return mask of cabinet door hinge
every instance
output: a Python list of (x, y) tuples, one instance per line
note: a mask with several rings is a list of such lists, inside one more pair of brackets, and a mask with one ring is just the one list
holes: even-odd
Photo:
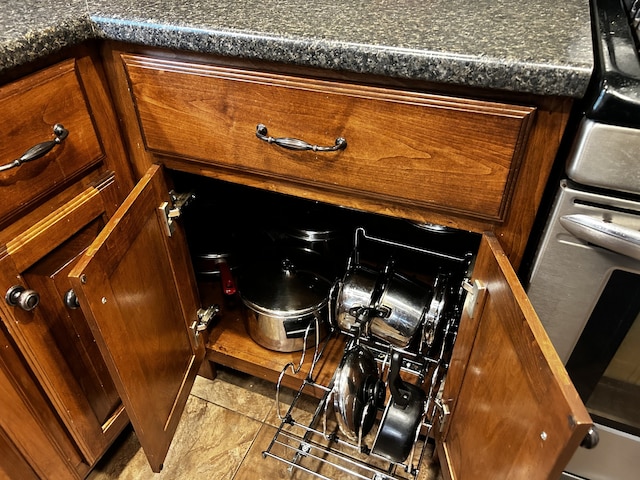
[(171, 237), (175, 230), (175, 219), (179, 217), (182, 213), (182, 209), (188, 205), (195, 198), (195, 194), (193, 192), (183, 193), (177, 193), (174, 191), (170, 191), (169, 194), (170, 198), (170, 202), (164, 202), (160, 205), (159, 209), (164, 220), (165, 229), (168, 236)]
[(439, 431), (443, 439), (445, 438), (451, 414), (450, 408), (447, 401), (439, 399), (435, 403), (437, 408), (439, 411), (438, 417), (438, 421)]
[(197, 320), (195, 320), (191, 326), (196, 342), (197, 342), (199, 338), (200, 332), (206, 330), (209, 326), (214, 317), (220, 312), (220, 307), (217, 305), (213, 305), (206, 308), (202, 308), (197, 311)]
[(469, 280), (465, 280), (462, 285), (463, 289), (467, 292), (467, 297), (465, 301), (464, 308), (470, 318), (474, 318), (474, 315), (480, 310), (485, 298), (486, 288), (484, 284), (479, 280), (474, 280), (472, 284)]

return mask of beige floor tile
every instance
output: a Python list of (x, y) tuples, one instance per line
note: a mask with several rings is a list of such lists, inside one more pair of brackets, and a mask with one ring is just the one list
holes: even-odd
[(103, 462), (97, 466), (88, 478), (90, 480), (104, 480), (108, 479), (133, 480), (153, 479), (190, 480), (204, 479), (231, 480), (251, 446), (262, 424), (243, 415), (195, 397), (190, 396), (182, 418), (164, 464), (164, 470), (157, 475), (151, 471), (135, 433), (131, 432), (114, 451), (110, 451)]
[(276, 387), (273, 383), (248, 375), (228, 369), (219, 367), (217, 371), (217, 377), (214, 381), (198, 376), (191, 391), (192, 395), (212, 403), (229, 409), (259, 421), (264, 421), (274, 405)]

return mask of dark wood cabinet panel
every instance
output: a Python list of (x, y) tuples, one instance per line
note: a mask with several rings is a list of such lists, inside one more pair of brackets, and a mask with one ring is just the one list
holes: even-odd
[[(437, 441), (445, 478), (454, 479), (478, 478), (543, 479), (558, 478), (571, 455), (583, 440), (592, 424), (591, 420), (513, 271), (494, 237), (485, 236), (481, 245), (472, 279), (483, 287), (483, 304), (478, 305), (470, 316), (468, 311), (461, 320), (460, 330), (442, 400), (450, 408), (450, 418), (444, 420), (443, 431)], [(473, 303), (474, 297), (468, 297), (469, 304)]]
[(170, 198), (161, 168), (153, 167), (135, 188), (89, 249), (85, 251), (70, 274), (73, 287), (87, 316), (94, 335), (120, 393), (124, 404), (153, 470), (160, 470), (205, 352), (203, 339), (191, 325), (198, 320), (199, 299), (185, 238), (180, 228), (168, 237), (159, 206)]
[(0, 472), (4, 471), (12, 478), (83, 478), (89, 470), (89, 466), (68, 436), (48, 402), (17, 351), (4, 326), (0, 323), (0, 445), (2, 452)]
[[(0, 290), (5, 292), (15, 285), (38, 292), (40, 299), (39, 303), (32, 311), (26, 311), (17, 306), (11, 307), (2, 301), (3, 320), (58, 414), (78, 446), (86, 463), (91, 466), (102, 454), (126, 424), (127, 419), (118, 395), (81, 310), (69, 308), (65, 303), (65, 294), (72, 288), (67, 275), (77, 258), (90, 244), (106, 222), (105, 202), (99, 188), (91, 187), (78, 199), (46, 217), (9, 243), (4, 254), (0, 256)], [(113, 188), (113, 175), (110, 182), (105, 182), (100, 186), (104, 191)]]
[[(151, 57), (124, 55), (123, 60), (146, 147), (153, 152), (178, 156), (225, 167), (311, 185), (391, 202), (459, 213), (500, 221), (510, 200), (512, 181), (521, 161), (535, 108), (349, 84), (184, 62), (165, 61)], [(330, 152), (302, 152), (267, 144), (256, 136), (257, 124), (265, 124), (269, 137), (294, 137), (312, 145), (333, 146), (337, 137), (346, 139), (346, 149)]]

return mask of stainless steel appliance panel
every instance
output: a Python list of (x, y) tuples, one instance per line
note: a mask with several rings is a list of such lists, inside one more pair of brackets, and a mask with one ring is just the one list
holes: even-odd
[[(636, 480), (640, 471), (640, 437), (636, 436), (638, 431), (638, 400), (640, 363), (638, 359), (640, 331), (640, 312), (635, 299), (640, 281), (640, 261), (589, 242), (586, 237), (600, 243), (600, 231), (584, 235), (578, 230), (579, 238), (571, 234), (562, 224), (573, 218), (590, 220), (606, 231), (622, 232), (622, 242), (632, 245), (640, 229), (640, 202), (594, 193), (565, 180), (561, 184), (530, 275), (528, 295), (578, 390), (595, 421), (600, 434), (600, 441), (594, 450), (578, 449), (566, 469), (565, 479), (614, 480)], [(611, 372), (612, 365), (621, 358), (626, 362), (625, 368), (633, 371), (620, 381)], [(621, 328), (621, 317), (633, 325), (628, 330)], [(592, 359), (604, 358), (604, 365), (594, 366)], [(616, 284), (620, 277), (625, 277), (623, 285)], [(619, 239), (614, 236), (613, 249)], [(613, 356), (605, 352), (614, 348)], [(617, 343), (624, 335), (624, 343)], [(594, 323), (598, 333), (593, 334)], [(586, 382), (587, 388), (579, 388)]]
[(580, 184), (633, 193), (640, 193), (640, 138), (638, 129), (596, 122), (585, 117), (580, 124), (573, 150), (567, 165), (567, 175), (573, 180)]
[(570, 215), (582, 214), (630, 229), (640, 230), (640, 203), (576, 189), (569, 181), (562, 181), (551, 215), (538, 250), (538, 254), (530, 275), (528, 294), (560, 357), (566, 363), (606, 283), (614, 268), (640, 273), (640, 261), (594, 245), (573, 236), (560, 224), (560, 218)]

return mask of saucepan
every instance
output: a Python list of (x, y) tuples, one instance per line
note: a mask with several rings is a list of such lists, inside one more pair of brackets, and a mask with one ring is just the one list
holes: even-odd
[(400, 370), (402, 362), (402, 355), (397, 351), (393, 351), (388, 378), (388, 384), (391, 391), (391, 397), (384, 411), (376, 437), (373, 445), (372, 452), (393, 462), (402, 463), (407, 459), (418, 437), (427, 406), (426, 395), (423, 389), (416, 385), (403, 381), (400, 376)]
[(389, 265), (385, 270), (382, 290), (371, 312), (371, 319), (369, 329), (371, 334), (397, 347), (403, 348), (408, 346), (422, 325), (426, 311), (432, 295), (431, 290), (425, 285), (420, 284), (396, 272), (392, 271)]
[(345, 332), (354, 333), (358, 327), (358, 333), (365, 331), (369, 320), (370, 309), (375, 302), (379, 288), (380, 278), (379, 272), (366, 266), (360, 265), (354, 265), (348, 267), (344, 277), (336, 282), (333, 289), (337, 291), (335, 320), (338, 328)]

